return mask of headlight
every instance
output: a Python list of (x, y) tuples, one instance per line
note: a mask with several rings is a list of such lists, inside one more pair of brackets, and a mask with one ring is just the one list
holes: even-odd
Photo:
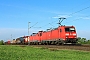
[(64, 35), (68, 35), (70, 34), (66, 34)]
[(66, 38), (68, 38), (67, 36)]
[(75, 35), (77, 34), (72, 34)]
[(73, 37), (76, 38), (78, 37)]

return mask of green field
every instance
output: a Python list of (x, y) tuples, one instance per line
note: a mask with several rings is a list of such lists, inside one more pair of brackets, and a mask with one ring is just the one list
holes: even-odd
[(42, 48), (38, 48), (27, 46), (10, 46), (12, 45), (8, 46), (6, 45), (1, 45), (0, 48), (0, 60), (90, 60), (90, 52), (82, 51), (68, 50), (53, 50)]

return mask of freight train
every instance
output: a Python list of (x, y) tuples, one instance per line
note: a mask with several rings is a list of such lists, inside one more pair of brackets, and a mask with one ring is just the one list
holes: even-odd
[(76, 44), (77, 42), (77, 35), (76, 30), (74, 26), (66, 26), (64, 25), (62, 26), (62, 25), (57, 28), (52, 29), (45, 31), (38, 31), (38, 33), (33, 33), (29, 36), (19, 37), (21, 38), (16, 39), (16, 44), (31, 44), (29, 45), (33, 44), (37, 44), (37, 45), (41, 44), (45, 45), (44, 44), (46, 45), (51, 44), (59, 45), (68, 44)]

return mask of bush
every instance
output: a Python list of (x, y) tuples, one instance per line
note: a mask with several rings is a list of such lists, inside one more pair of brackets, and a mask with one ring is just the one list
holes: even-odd
[(88, 40), (85, 38), (78, 37), (78, 42), (82, 44), (90, 44), (90, 40)]
[(0, 42), (0, 45), (4, 45), (4, 41), (2, 39)]

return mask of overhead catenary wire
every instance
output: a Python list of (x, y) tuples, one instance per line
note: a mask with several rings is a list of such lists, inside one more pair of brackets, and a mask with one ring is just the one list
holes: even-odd
[[(86, 7), (82, 9), (72, 13), (67, 16), (70, 16), (74, 14), (78, 13), (89, 8), (90, 8), (90, 6)], [(40, 27), (40, 28), (44, 27), (53, 23), (57, 21), (57, 20), (54, 21), (50, 23), (47, 23), (47, 24)], [(76, 19), (71, 21), (74, 21), (81, 19), (80, 18)], [(37, 24), (36, 22), (35, 26)], [(54, 24), (53, 27), (55, 27)], [(68, 23), (70, 22), (65, 22)], [(67, 20), (67, 19), (66, 18), (66, 20)], [(52, 26), (53, 25), (51, 25), (51, 26)], [(32, 25), (32, 27), (33, 27), (33, 26)]]
[(30, 27), (31, 28), (35, 26), (38, 22), (35, 23), (35, 24)]
[[(89, 8), (90, 8), (90, 6), (89, 6), (87, 7), (86, 7), (80, 10), (70, 14), (71, 15), (67, 15), (70, 16), (74, 14), (78, 13)], [(80, 18), (76, 19), (71, 21), (72, 22), (78, 20), (82, 19)], [(70, 23), (71, 22), (66, 22), (66, 23)], [(87, 17), (88, 17), (88, 16), (87, 15)]]
[[(72, 22), (82, 19), (82, 18), (79, 18), (71, 21)], [(84, 17), (90, 17), (90, 15)], [(65, 23), (70, 23), (70, 22), (65, 22)], [(83, 19), (85, 19), (83, 18)]]
[[(56, 20), (50, 23), (48, 23), (40, 27), (44, 27), (51, 24), (52, 23), (56, 22), (58, 20)], [(54, 26), (54, 25), (53, 24), (53, 26)]]
[[(86, 7), (80, 10), (70, 14), (67, 16), (70, 16), (74, 14), (78, 13), (89, 8), (90, 8), (90, 6), (89, 6), (87, 7)], [(82, 18), (77, 18), (79, 19), (72, 20), (72, 22), (78, 20)], [(68, 23), (70, 22), (65, 22)], [(87, 15), (86, 17), (88, 17)], [(90, 15), (89, 14), (89, 16), (90, 16)]]
[[(90, 6), (86, 7), (82, 9), (72, 13), (67, 16), (70, 16), (74, 14), (78, 13), (89, 8), (90, 8)], [(47, 24), (43, 26), (41, 27), (43, 27), (50, 24), (49, 22), (48, 24)], [(79, 18), (72, 21), (78, 20), (81, 19)], [(58, 20), (51, 22), (52, 23), (56, 22)], [(66, 18), (66, 20), (67, 20), (67, 19)], [(67, 23), (67, 22), (66, 21), (66, 23)]]
[(56, 27), (50, 23), (49, 24), (54, 27)]
[(80, 10), (70, 14), (71, 15), (67, 15), (70, 16), (77, 13), (87, 9), (90, 8), (90, 6), (86, 7)]

